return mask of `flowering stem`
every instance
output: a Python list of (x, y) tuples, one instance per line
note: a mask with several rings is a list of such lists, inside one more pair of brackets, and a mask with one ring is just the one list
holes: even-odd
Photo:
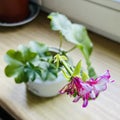
[(91, 65), (90, 56), (87, 56), (85, 52), (83, 50), (82, 53), (85, 59), (86, 63), (89, 76), (89, 77), (93, 77), (96, 78), (97, 77), (96, 73), (94, 69)]
[(63, 37), (61, 33), (60, 34), (60, 42), (59, 47), (59, 51), (61, 51), (62, 44), (63, 40)]
[(87, 61), (86, 61), (88, 73), (89, 75), (89, 77), (93, 77), (96, 78), (97, 77), (96, 73), (94, 69), (91, 65), (91, 61), (89, 60)]
[(69, 66), (65, 60), (61, 60), (62, 63), (65, 68), (70, 76), (72, 76), (73, 73)]

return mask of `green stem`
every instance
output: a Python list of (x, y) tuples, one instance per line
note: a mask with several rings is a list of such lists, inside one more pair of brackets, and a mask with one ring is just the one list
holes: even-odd
[(64, 64), (63, 65), (67, 71), (70, 76), (72, 76), (73, 72), (72, 71), (67, 63), (68, 62), (66, 62), (63, 60), (60, 61)]
[(63, 37), (61, 33), (60, 34), (60, 42), (59, 47), (59, 51), (61, 51), (62, 44), (63, 40)]
[(82, 53), (84, 56), (86, 63), (89, 76), (89, 77), (93, 77), (96, 78), (97, 77), (96, 73), (94, 69), (91, 65), (90, 57), (87, 57), (85, 53), (82, 51)]
[(64, 52), (67, 53), (68, 53), (72, 51), (76, 48), (76, 45), (70, 49)]
[(87, 61), (86, 59), (87, 68), (89, 76), (92, 77), (96, 78), (97, 77), (96, 73), (94, 69), (91, 65), (91, 62), (89, 58)]

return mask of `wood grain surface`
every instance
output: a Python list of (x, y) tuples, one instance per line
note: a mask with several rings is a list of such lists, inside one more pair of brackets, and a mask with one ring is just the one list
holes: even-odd
[[(73, 103), (71, 98), (66, 95), (59, 95), (55, 97), (49, 98), (44, 98), (38, 97), (26, 90), (25, 84), (16, 84), (12, 78), (7, 78), (4, 73), (4, 69), (6, 65), (4, 61), (4, 56), (6, 51), (11, 48), (16, 49), (19, 44), (23, 44), (27, 45), (29, 41), (35, 40), (41, 42), (48, 44), (50, 46), (58, 46), (59, 42), (59, 35), (55, 32), (51, 31), (47, 17), (46, 13), (41, 12), (38, 18), (30, 23), (23, 26), (11, 28), (6, 28), (0, 27), (0, 105), (13, 116), (18, 120), (120, 120), (120, 44), (113, 42), (110, 40), (91, 32), (89, 34), (94, 44), (94, 50), (91, 59), (93, 61), (93, 65), (97, 72), (99, 74), (103, 73), (106, 69), (109, 69), (111, 73), (112, 78), (116, 81), (108, 86), (108, 90), (100, 94), (98, 98), (94, 101), (89, 101), (89, 104), (87, 108), (82, 108), (82, 99), (77, 103)], [(73, 57), (74, 64), (81, 58), (83, 58), (81, 54), (80, 54), (77, 49), (69, 55)], [(64, 41), (63, 48), (66, 50), (73, 46), (73, 45)], [(84, 65), (84, 60), (83, 63)]]

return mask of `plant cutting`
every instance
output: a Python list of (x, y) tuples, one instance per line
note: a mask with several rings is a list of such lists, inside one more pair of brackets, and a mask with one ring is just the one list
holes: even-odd
[[(51, 48), (45, 44), (34, 41), (31, 41), (28, 46), (20, 45), (17, 50), (15, 50), (11, 49), (6, 52), (5, 59), (8, 64), (5, 69), (5, 74), (9, 77), (14, 77), (16, 83), (20, 83), (25, 82), (27, 85), (29, 90), (30, 90), (36, 94), (39, 95), (42, 91), (46, 93), (44, 94), (46, 95), (40, 94), (40, 96), (45, 96), (47, 97), (54, 96), (59, 92), (61, 94), (67, 93), (69, 95), (74, 97), (74, 98), (73, 102), (77, 102), (81, 97), (83, 100), (83, 107), (86, 107), (88, 103), (88, 100), (91, 100), (96, 99), (100, 92), (106, 90), (107, 83), (112, 82), (110, 79), (110, 74), (108, 70), (102, 75), (98, 77), (93, 67), (92, 66), (90, 59), (91, 53), (92, 53), (93, 45), (87, 33), (86, 29), (83, 25), (77, 24), (72, 23), (67, 17), (61, 14), (53, 12), (47, 17), (50, 19), (50, 23), (52, 30), (57, 31), (59, 32), (60, 36), (60, 44), (58, 48)], [(77, 49), (81, 50), (80, 51), (83, 55), (86, 62), (87, 68), (83, 69), (81, 60), (75, 65), (73, 65), (70, 61), (69, 63), (69, 58), (67, 54), (77, 48)], [(62, 49), (62, 41), (65, 40), (74, 44), (74, 47), (66, 51), (66, 50)], [(35, 89), (40, 87), (40, 90)], [(54, 94), (51, 93), (55, 90)], [(47, 85), (51, 85), (48, 87), (47, 89)], [(64, 80), (66, 77), (66, 81)], [(62, 75), (63, 73), (64, 77)]]
[(51, 24), (52, 30), (59, 31), (61, 35), (62, 36), (68, 41), (74, 44), (75, 45), (71, 50), (78, 48), (81, 52), (83, 55), (86, 62), (87, 68), (87, 72), (84, 68), (83, 70), (81, 59), (76, 65), (77, 66), (72, 66), (68, 63), (65, 61), (67, 60), (66, 56), (58, 54), (54, 57), (55, 62), (58, 69), (60, 64), (65, 67), (62, 68), (62, 71), (65, 77), (68, 82), (59, 92), (61, 94), (68, 93), (66, 94), (74, 97), (73, 103), (74, 102), (78, 102), (81, 97), (83, 100), (83, 102), (82, 107), (86, 107), (88, 104), (88, 100), (95, 100), (101, 92), (106, 90), (107, 88), (107, 84), (113, 82), (114, 82), (114, 80), (110, 80), (110, 74), (109, 70), (106, 70), (106, 72), (99, 76), (98, 77), (94, 69), (91, 64), (90, 58), (91, 52), (92, 54), (93, 45), (87, 33), (86, 29), (83, 25), (71, 23), (71, 21), (65, 16), (61, 14), (57, 13), (52, 13), (47, 17), (51, 20)]

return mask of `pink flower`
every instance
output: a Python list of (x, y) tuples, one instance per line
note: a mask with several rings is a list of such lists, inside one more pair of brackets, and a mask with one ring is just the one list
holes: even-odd
[(114, 82), (109, 80), (110, 78), (110, 74), (108, 69), (104, 74), (97, 78), (96, 79), (90, 78), (91, 79), (85, 82), (82, 81), (81, 78), (77, 77), (73, 77), (71, 81), (71, 82), (66, 85), (59, 91), (61, 95), (62, 94), (67, 93), (68, 95), (73, 96), (75, 97), (73, 101), (74, 102), (80, 101), (78, 100), (81, 98), (83, 99), (83, 103), (82, 107), (86, 107), (88, 104), (88, 100), (91, 99), (95, 99), (99, 94), (101, 92), (105, 90), (106, 90), (107, 86), (107, 83), (112, 82)]
[(83, 103), (83, 107), (86, 107), (88, 103), (89, 95), (89, 94), (92, 90), (92, 88), (88, 83), (84, 82), (79, 78), (77, 77), (73, 77), (72, 81), (66, 85), (60, 90), (60, 94), (62, 94), (66, 93), (71, 96), (71, 95), (75, 97), (76, 98), (72, 101), (75, 102), (76, 102), (82, 97), (84, 102)]
[(107, 83), (114, 82), (114, 80), (110, 81), (110, 74), (108, 69), (104, 74), (95, 79), (92, 78), (88, 81), (87, 82), (92, 88), (93, 86), (93, 88), (90, 94), (90, 98), (94, 99), (98, 96), (100, 92), (105, 91), (107, 88)]

